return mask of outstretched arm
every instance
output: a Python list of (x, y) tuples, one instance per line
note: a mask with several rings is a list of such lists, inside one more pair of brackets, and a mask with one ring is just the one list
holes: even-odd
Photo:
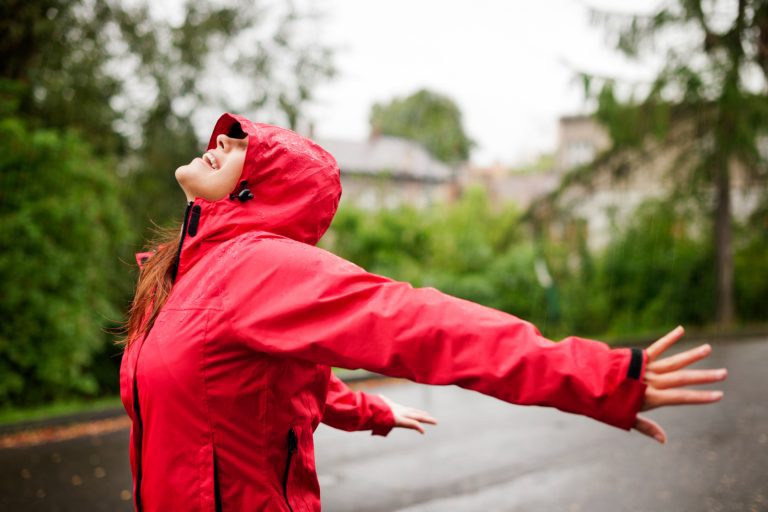
[(249, 249), (228, 261), (227, 272), (232, 272), (223, 296), (231, 336), (255, 350), (332, 366), (358, 368), (428, 384), (441, 385), (454, 384), (516, 404), (548, 406), (587, 416), (627, 430), (636, 424), (636, 415), (643, 404), (646, 386), (644, 379), (647, 355), (641, 350), (613, 349), (600, 342), (572, 336), (556, 344), (542, 336), (535, 326), (512, 315), (447, 295), (431, 288), (419, 288), (370, 273), (324, 250), (265, 233), (251, 242)]

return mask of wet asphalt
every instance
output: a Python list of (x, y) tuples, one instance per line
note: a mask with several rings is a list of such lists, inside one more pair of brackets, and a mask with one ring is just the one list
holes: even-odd
[[(717, 343), (706, 367), (729, 367), (729, 380), (715, 387), (726, 391), (723, 401), (713, 406), (687, 406), (654, 411), (648, 414), (663, 425), (670, 439), (665, 447), (635, 432), (629, 433), (584, 418), (545, 408), (514, 406), (454, 387), (433, 387), (390, 382), (367, 391), (384, 394), (396, 401), (428, 410), (441, 421), (424, 435), (398, 428), (385, 438), (359, 433), (345, 433), (321, 426), (316, 433), (316, 454), (324, 510), (333, 512), (522, 511), (610, 512), (677, 512), (768, 511), (768, 339), (745, 339)], [(130, 482), (126, 430), (31, 447), (0, 450), (0, 511), (131, 511)]]

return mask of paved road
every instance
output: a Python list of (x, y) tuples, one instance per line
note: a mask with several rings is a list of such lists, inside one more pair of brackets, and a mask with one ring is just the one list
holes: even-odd
[[(434, 388), (409, 384), (391, 384), (375, 389), (398, 401), (430, 410), (442, 423), (422, 437), (412, 431), (395, 431), (386, 439), (362, 433), (345, 433), (321, 427), (316, 434), (317, 458), (325, 510), (333, 512), (524, 511), (609, 512), (683, 512), (768, 511), (768, 339), (718, 343), (710, 365), (729, 367), (730, 378), (723, 386), (725, 399), (715, 407), (689, 407), (658, 411), (650, 415), (665, 425), (670, 439), (666, 446), (586, 419), (543, 408), (513, 406), (453, 387)], [(18, 450), (0, 450), (0, 510), (25, 511), (130, 511), (126, 431)]]

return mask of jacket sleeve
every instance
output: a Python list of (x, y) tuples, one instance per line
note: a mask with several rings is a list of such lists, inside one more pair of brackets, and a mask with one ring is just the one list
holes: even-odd
[(394, 426), (395, 422), (393, 413), (390, 408), (379, 396), (351, 390), (344, 382), (333, 374), (331, 375), (322, 422), (332, 427), (347, 431), (372, 430), (373, 435), (386, 436)]
[(432, 385), (453, 384), (515, 404), (549, 406), (586, 416), (629, 431), (643, 400), (646, 385), (641, 381), (647, 357), (643, 350), (623, 348), (613, 349), (601, 342), (571, 336), (557, 343), (544, 338), (534, 325), (512, 315), (447, 295), (432, 288), (419, 288), (367, 272), (357, 266), (322, 249), (284, 238), (257, 238), (246, 251), (230, 259), (228, 286), (221, 292), (233, 336), (257, 351), (333, 366), (370, 371)]

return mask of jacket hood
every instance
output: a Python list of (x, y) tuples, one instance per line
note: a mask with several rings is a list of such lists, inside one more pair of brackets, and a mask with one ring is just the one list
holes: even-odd
[[(197, 198), (187, 206), (177, 276), (182, 274), (201, 257), (206, 246), (227, 240), (249, 231), (264, 231), (284, 236), (303, 243), (316, 245), (329, 226), (337, 209), (341, 193), (340, 172), (334, 157), (314, 142), (292, 131), (272, 125), (253, 122), (242, 116), (226, 113), (217, 120), (206, 149), (215, 149), (217, 135), (227, 134), (236, 122), (249, 137), (243, 169), (238, 183), (228, 196), (215, 202)], [(244, 201), (239, 200), (238, 195), (246, 187), (253, 197)]]

